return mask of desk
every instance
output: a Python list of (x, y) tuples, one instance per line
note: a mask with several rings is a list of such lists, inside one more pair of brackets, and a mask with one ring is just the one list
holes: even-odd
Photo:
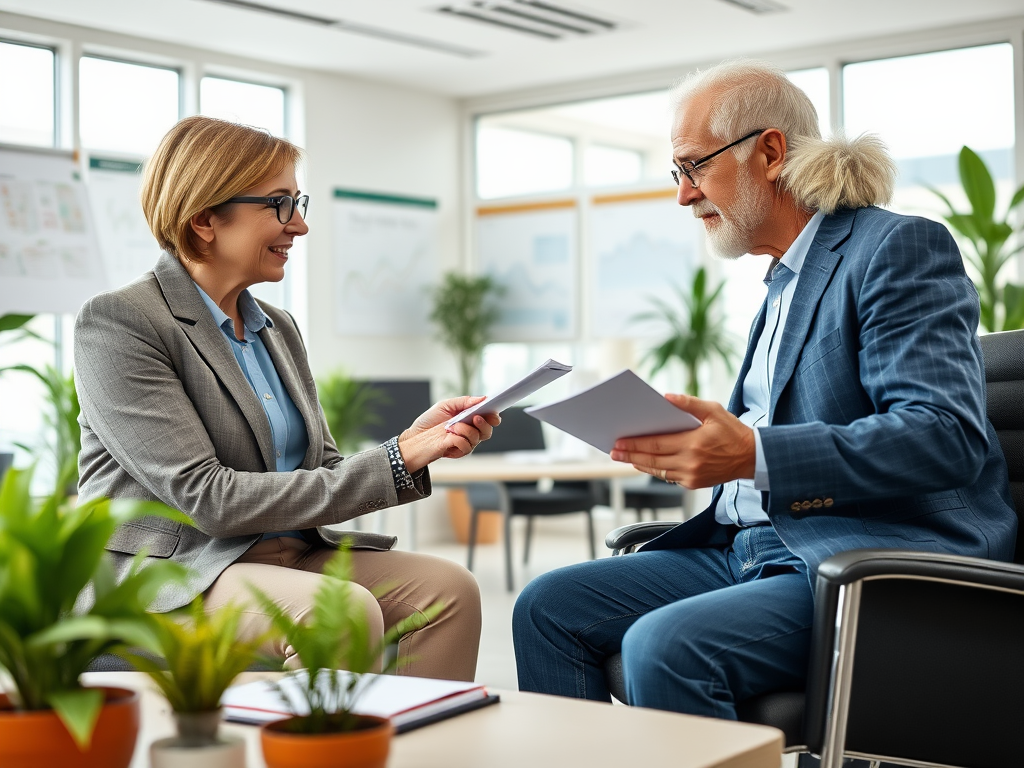
[[(524, 768), (579, 766), (583, 768), (621, 768), (629, 766), (688, 768), (778, 768), (781, 761), (782, 732), (769, 727), (513, 691), (494, 691), (501, 695), (501, 703), (394, 737), (388, 768)], [(169, 706), (142, 673), (87, 673), (83, 679), (88, 685), (116, 685), (142, 689), (142, 724), (132, 768), (148, 768), (148, 744), (174, 732)], [(257, 727), (224, 723), (224, 732), (242, 736), (247, 742), (247, 768), (264, 768)], [(239, 682), (268, 676), (268, 673), (245, 673)]]

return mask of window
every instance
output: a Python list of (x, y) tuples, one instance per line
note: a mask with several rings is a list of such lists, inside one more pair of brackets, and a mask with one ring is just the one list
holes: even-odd
[(573, 142), (565, 137), (492, 125), (487, 119), (480, 119), (477, 132), (477, 193), (480, 198), (487, 199), (568, 189), (573, 183)]
[(266, 129), (276, 136), (285, 136), (285, 92), (282, 88), (214, 77), (203, 77), (200, 84), (200, 113), (209, 116)]
[(99, 150), (144, 157), (153, 153), (163, 136), (179, 118), (179, 74), (176, 70), (85, 56), (80, 60), (80, 136), (82, 146), (90, 150)]
[(1001, 199), (997, 206), (1004, 209), (1013, 180), (1014, 121), (1013, 54), (1011, 44), (1000, 44), (849, 64), (843, 69), (844, 117), (847, 135), (855, 136), (865, 131), (878, 134), (886, 143), (900, 168), (894, 210), (934, 217), (945, 209), (940, 201), (925, 186), (937, 187), (957, 205), (966, 204), (959, 185), (958, 154), (964, 144), (979, 153), (993, 173)]
[(643, 156), (639, 151), (617, 147), (592, 144), (587, 147), (584, 156), (584, 182), (586, 186), (599, 186), (634, 183), (641, 180), (643, 173)]
[(818, 115), (820, 132), (824, 138), (831, 134), (830, 106), (830, 90), (828, 69), (821, 67), (787, 72), (788, 78), (798, 87), (808, 95)]
[(55, 55), (53, 50), (36, 46), (4, 42), (0, 42), (0, 73), (18, 73), (14, 76), (0, 76), (0, 142), (16, 144), (50, 147), (56, 145), (55, 124)]

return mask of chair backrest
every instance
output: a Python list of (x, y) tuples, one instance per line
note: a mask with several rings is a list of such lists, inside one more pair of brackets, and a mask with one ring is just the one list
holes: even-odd
[(474, 451), (475, 454), (500, 453), (512, 451), (543, 450), (545, 446), (542, 424), (540, 421), (525, 413), (523, 407), (510, 407), (501, 413), (502, 422), (494, 431), (490, 439), (479, 444)]
[(1019, 521), (1015, 556), (1014, 561), (1024, 565), (1024, 329), (990, 334), (981, 337), (986, 379), (988, 417), (996, 431), (1008, 466), (1011, 491)]

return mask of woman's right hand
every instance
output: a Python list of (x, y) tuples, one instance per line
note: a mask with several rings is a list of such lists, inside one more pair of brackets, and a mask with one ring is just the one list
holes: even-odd
[(399, 438), (398, 445), (408, 471), (413, 473), (439, 458), (460, 458), (468, 454), (482, 441), (490, 438), (493, 428), (502, 421), (497, 414), (478, 414), (473, 417), (472, 424), (458, 422), (446, 428), (445, 424), (452, 418), (468, 408), (483, 401), (484, 396), (455, 398), (439, 402), (422, 414)]

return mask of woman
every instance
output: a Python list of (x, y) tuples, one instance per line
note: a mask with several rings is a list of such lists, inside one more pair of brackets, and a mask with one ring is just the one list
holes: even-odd
[[(301, 151), (288, 142), (252, 128), (200, 116), (181, 120), (164, 138), (145, 170), (141, 199), (149, 225), (164, 251), (153, 271), (128, 286), (93, 298), (82, 308), (75, 330), (75, 367), (82, 412), (81, 498), (102, 496), (158, 500), (189, 515), (195, 527), (150, 517), (120, 527), (107, 545), (121, 574), (142, 549), (149, 558), (170, 558), (192, 569), (189, 583), (164, 587), (151, 609), (162, 613), (185, 605), (202, 592), (209, 611), (229, 602), (246, 603), (242, 626), (255, 637), (270, 623), (249, 597), (248, 584), (256, 584), (296, 617), (305, 615), (340, 534), (321, 528), (372, 511), (425, 498), (431, 492), (427, 465), (439, 457), (463, 457), (499, 423), (494, 415), (445, 428), (445, 421), (481, 398), (457, 398), (436, 404), (401, 435), (382, 446), (347, 458), (340, 456), (324, 421), (299, 332), (290, 314), (256, 301), (246, 289), (257, 282), (282, 280), (293, 240), (309, 231), (303, 218), (308, 200), (296, 187), (295, 170)], [(354, 591), (365, 604), (376, 637), (395, 622), (440, 600), (445, 609), (423, 629), (400, 640), (405, 674), (472, 681), (480, 634), (480, 599), (475, 579), (461, 567), (440, 558), (391, 550), (394, 538), (354, 532)], [(270, 649), (291, 662), (295, 652), (284, 645)]]

